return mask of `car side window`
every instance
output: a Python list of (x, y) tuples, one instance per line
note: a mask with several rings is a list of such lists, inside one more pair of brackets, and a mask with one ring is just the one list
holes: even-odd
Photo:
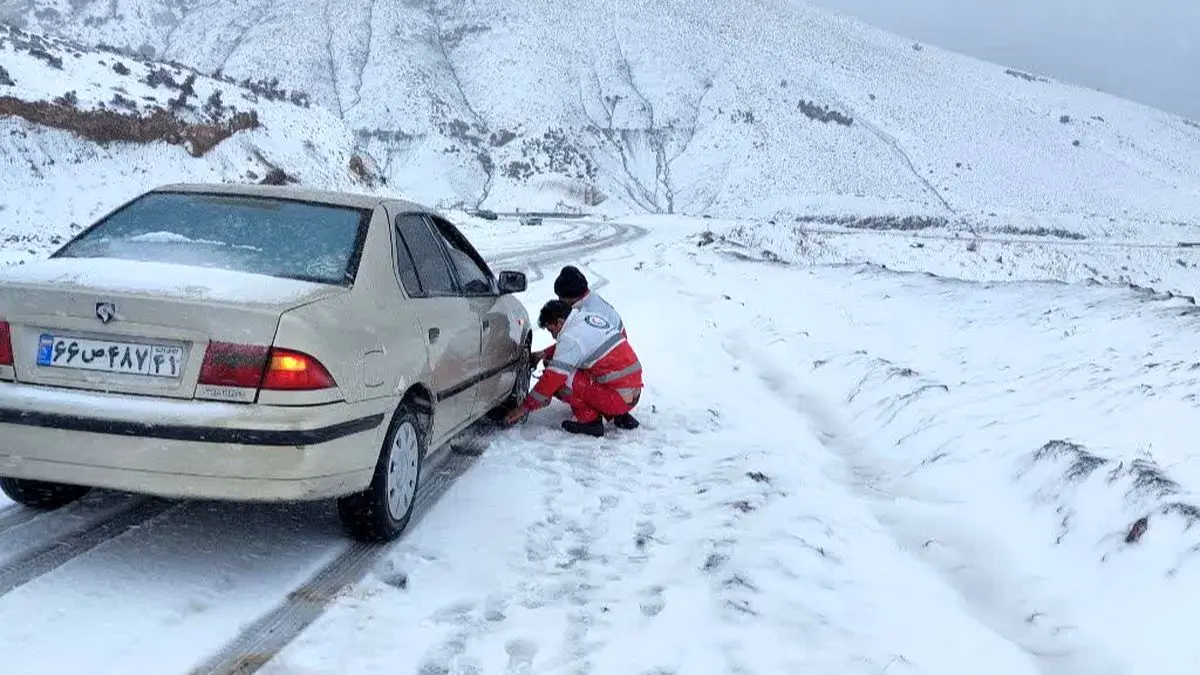
[(467, 248), (452, 227), (439, 218), (432, 218), (434, 223), (446, 246), (465, 293), (471, 295), (484, 295), (493, 293), (493, 287), (490, 275), (476, 262)]
[(412, 255), (402, 231), (397, 222), (396, 229), (395, 246), (397, 273), (409, 297), (420, 297), (424, 295), (424, 290), (420, 282)]
[(400, 246), (407, 249), (408, 259), (412, 264), (413, 273), (411, 277), (412, 284), (419, 285), (419, 293), (414, 293), (409, 279), (405, 277), (404, 265), (405, 257), (398, 254), (401, 279), (410, 295), (457, 295), (458, 291), (442, 248), (425, 218), (418, 214), (406, 214), (396, 217), (396, 229), (400, 237)]

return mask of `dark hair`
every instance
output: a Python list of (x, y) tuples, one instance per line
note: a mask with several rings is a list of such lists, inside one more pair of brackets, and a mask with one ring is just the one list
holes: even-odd
[(548, 325), (567, 318), (573, 309), (572, 305), (562, 300), (555, 299), (547, 302), (541, 309), (539, 314), (538, 323), (539, 327), (545, 329)]

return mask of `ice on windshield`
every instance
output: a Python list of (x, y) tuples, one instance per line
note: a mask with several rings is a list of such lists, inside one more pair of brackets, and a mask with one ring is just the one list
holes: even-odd
[(97, 257), (206, 267), (342, 285), (352, 282), (357, 268), (357, 253), (370, 213), (359, 209), (269, 198), (185, 193), (150, 193), (139, 198), (114, 213), (62, 249), (55, 257)]

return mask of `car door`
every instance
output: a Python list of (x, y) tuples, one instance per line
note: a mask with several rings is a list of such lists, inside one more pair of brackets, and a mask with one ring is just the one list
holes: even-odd
[(444, 240), (459, 282), (464, 294), (480, 317), (482, 328), (481, 382), (476, 414), (482, 415), (508, 395), (514, 385), (515, 373), (513, 369), (524, 326), (510, 325), (510, 315), (505, 310), (495, 277), (482, 258), (461, 232), (451, 222), (436, 216), (430, 217)]
[(432, 436), (439, 441), (460, 429), (473, 419), (478, 393), (478, 374), (480, 370), (482, 327), (480, 316), (472, 300), (463, 295), (442, 239), (425, 216), (419, 213), (404, 213), (396, 216), (394, 228), (398, 271), (428, 348), (436, 404)]

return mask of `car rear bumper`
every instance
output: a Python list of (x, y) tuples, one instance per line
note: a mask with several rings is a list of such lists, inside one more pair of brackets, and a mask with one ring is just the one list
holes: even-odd
[(357, 404), (340, 403), (314, 406), (273, 406), (158, 399), (0, 382), (0, 476), (78, 484), (172, 497), (223, 499), (246, 501), (284, 501), (322, 499), (360, 491), (369, 485), (394, 403), (384, 399)]

